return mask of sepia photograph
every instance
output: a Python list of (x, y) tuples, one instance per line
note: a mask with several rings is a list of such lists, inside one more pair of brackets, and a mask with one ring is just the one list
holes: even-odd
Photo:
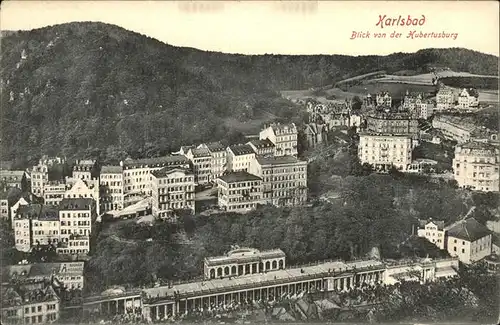
[(495, 1), (41, 1), (6, 0), (0, 6), (0, 264), (1, 271), (0, 324), (409, 324), (500, 324), (500, 190), (499, 3)]

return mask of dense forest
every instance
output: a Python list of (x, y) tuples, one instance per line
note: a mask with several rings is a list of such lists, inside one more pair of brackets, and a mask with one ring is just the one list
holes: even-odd
[(410, 54), (398, 53), (387, 56), (361, 56), (357, 57), (338, 55), (298, 56), (276, 55), (232, 55), (171, 46), (154, 39), (111, 25), (101, 23), (82, 22), (58, 25), (34, 30), (3, 33), (2, 38), (0, 70), (1, 76), (1, 159), (12, 159), (43, 154), (60, 154), (71, 158), (77, 156), (99, 156), (105, 160), (116, 160), (128, 156), (155, 156), (178, 148), (181, 144), (222, 139), (239, 139), (242, 135), (225, 122), (228, 117), (242, 121), (257, 119), (264, 113), (287, 119), (297, 115), (298, 107), (280, 97), (278, 91), (285, 89), (301, 89), (333, 84), (338, 81), (358, 75), (383, 70), (389, 73), (404, 70), (426, 71), (435, 66), (446, 66), (453, 70), (482, 74), (498, 74), (498, 57), (463, 49), (429, 49)]
[(438, 79), (445, 85), (457, 88), (476, 88), (486, 90), (484, 89), (491, 90), (498, 90), (499, 84), (499, 79), (494, 77), (445, 77)]

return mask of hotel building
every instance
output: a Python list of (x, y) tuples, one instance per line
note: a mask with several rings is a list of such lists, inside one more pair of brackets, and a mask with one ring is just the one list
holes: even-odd
[(444, 221), (435, 221), (430, 219), (428, 220), (419, 220), (419, 228), (417, 231), (418, 238), (419, 237), (427, 238), (426, 239), (436, 245), (441, 250), (445, 249), (446, 245), (445, 233), (444, 226)]
[(211, 163), (210, 161), (211, 170), (210, 181), (214, 183), (215, 179), (223, 175), (226, 170), (227, 158), (227, 154), (226, 147), (221, 144), (222, 143), (216, 142), (210, 142), (212, 143), (202, 144), (197, 148), (205, 148), (209, 150), (211, 157)]
[(262, 180), (261, 178), (244, 171), (239, 171), (226, 174), (217, 179), (218, 191), (218, 205), (220, 208), (229, 212), (246, 212), (255, 209), (258, 204), (262, 204)]
[(389, 170), (393, 166), (402, 171), (406, 171), (412, 160), (412, 138), (408, 135), (402, 135), (378, 134), (370, 132), (361, 132), (358, 149), (358, 155), (362, 164), (367, 163), (371, 165), (378, 170)]
[(101, 168), (99, 181), (100, 183), (100, 190), (101, 194), (100, 203), (100, 211), (105, 212), (116, 210), (121, 211), (124, 207), (124, 191), (123, 172), (121, 166), (114, 166), (106, 165)]
[(272, 204), (276, 206), (292, 206), (304, 204), (307, 200), (307, 162), (299, 160), (292, 156), (266, 157), (262, 156), (259, 156), (251, 163), (249, 171), (252, 174), (257, 176), (262, 179), (263, 204)]
[(250, 166), (251, 161), (255, 160), (255, 153), (251, 146), (246, 144), (232, 145), (227, 148), (227, 171), (232, 172), (243, 171), (247, 172)]
[(201, 148), (192, 148), (187, 151), (186, 157), (191, 161), (194, 174), (195, 178), (195, 183), (199, 185), (209, 184), (212, 169), (211, 168), (212, 156), (208, 148), (199, 147)]
[(446, 228), (447, 240), (447, 250), (452, 257), (457, 257), (462, 263), (471, 264), (484, 258), (491, 254), (492, 250), (492, 238), (491, 231), (477, 221), (473, 218), (462, 220)]
[(154, 216), (158, 218), (169, 218), (175, 216), (175, 211), (186, 210), (191, 212), (193, 215), (195, 212), (195, 175), (188, 169), (166, 167), (160, 170), (152, 172), (152, 211)]
[(453, 162), (454, 177), (457, 182), (459, 187), (466, 188), (478, 191), (490, 192), (496, 192), (500, 191), (499, 179), (499, 175), (500, 152), (498, 147), (490, 144), (478, 142), (469, 142), (455, 146), (455, 155)]
[(261, 140), (267, 139), (272, 142), (275, 148), (274, 155), (279, 156), (290, 155), (295, 156), (298, 154), (297, 149), (297, 128), (294, 123), (286, 124), (274, 123), (260, 131), (259, 138)]

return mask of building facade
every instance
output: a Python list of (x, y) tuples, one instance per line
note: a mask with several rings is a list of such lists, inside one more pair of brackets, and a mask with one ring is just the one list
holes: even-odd
[(255, 158), (255, 153), (251, 146), (247, 144), (243, 145), (232, 145), (227, 148), (227, 171), (231, 172), (244, 171), (248, 171), (250, 164)]
[(431, 242), (435, 245), (440, 249), (445, 249), (446, 245), (446, 240), (445, 236), (444, 223), (443, 221), (435, 221), (431, 219), (429, 220), (419, 220), (419, 227), (417, 231), (417, 236), (425, 238), (430, 242)]
[(408, 134), (414, 137), (419, 134), (418, 123), (416, 116), (403, 112), (393, 112), (373, 111), (368, 114), (366, 118), (366, 130), (372, 132), (386, 134), (392, 134), (396, 135), (403, 134)]
[(102, 166), (99, 179), (100, 185), (100, 212), (106, 212), (116, 210), (121, 211), (124, 207), (124, 190), (123, 171), (121, 166), (111, 166)]
[(218, 193), (218, 207), (229, 212), (246, 212), (255, 209), (258, 204), (262, 204), (262, 179), (245, 171), (239, 171), (226, 174), (217, 179)]
[(188, 169), (176, 168), (170, 168), (166, 167), (161, 170), (152, 172), (152, 211), (154, 216), (158, 218), (169, 218), (174, 216), (176, 211), (182, 210), (189, 211), (193, 214), (195, 213), (195, 174)]
[(412, 150), (413, 146), (411, 137), (407, 135), (395, 135), (379, 134), (368, 132), (362, 132), (360, 135), (360, 139), (358, 149), (358, 156), (362, 164), (367, 163), (371, 165), (378, 170), (388, 170), (393, 166), (402, 171), (406, 171), (412, 160)]
[(479, 105), (479, 94), (476, 89), (470, 88), (463, 88), (458, 97), (458, 108), (464, 110), (477, 109)]
[(255, 139), (255, 140), (250, 141), (246, 144), (250, 146), (251, 146), (254, 152), (258, 155), (270, 156), (274, 155), (275, 149), (274, 145), (269, 139), (259, 140)]
[(295, 156), (298, 154), (297, 149), (297, 134), (298, 134), (296, 125), (294, 123), (286, 124), (274, 123), (260, 131), (259, 138), (261, 140), (269, 139), (275, 147), (274, 155), (279, 156), (290, 155)]
[(470, 141), (472, 137), (472, 135), (476, 128), (476, 126), (469, 123), (461, 118), (457, 116), (453, 116), (439, 115), (440, 116), (435, 116), (432, 122), (432, 127), (442, 132), (443, 136), (447, 139), (455, 141), (459, 143), (464, 143)]
[(195, 178), (195, 183), (199, 185), (204, 185), (209, 183), (211, 179), (211, 175), (212, 169), (211, 165), (212, 159), (212, 155), (208, 148), (199, 147), (201, 148), (192, 148), (187, 151), (186, 157), (190, 160), (192, 164), (192, 168)]
[(262, 189), (263, 195), (262, 200), (263, 204), (272, 204), (276, 206), (293, 206), (305, 204), (307, 201), (308, 190), (307, 192), (307, 162), (299, 160), (292, 156), (268, 157), (259, 156), (251, 163), (249, 171), (252, 174), (257, 176), (262, 179)]
[(209, 150), (211, 157), (211, 163), (210, 161), (211, 170), (210, 181), (213, 182), (219, 177), (223, 175), (226, 170), (227, 160), (227, 154), (226, 147), (221, 144), (222, 143), (216, 142), (210, 142), (212, 143), (202, 144), (198, 148), (206, 148)]
[(5, 187), (6, 188), (11, 187), (18, 188), (22, 190), (25, 190), (26, 174), (24, 171), (10, 170), (0, 170), (0, 181)]
[(64, 197), (64, 195), (68, 189), (66, 184), (62, 182), (52, 181), (53, 182), (50, 181), (45, 184), (43, 188), (43, 192), (44, 204), (53, 206), (57, 206)]
[(72, 172), (72, 176), (74, 179), (91, 180), (96, 178), (96, 170), (97, 172), (96, 160), (77, 160), (74, 165), (73, 168)]
[(436, 95), (436, 109), (439, 110), (447, 110), (453, 108), (455, 104), (455, 93), (452, 87), (441, 86), (439, 90)]
[(391, 107), (392, 107), (392, 98), (389, 92), (387, 91), (383, 91), (377, 94), (376, 95), (376, 106)]
[(488, 229), (473, 218), (462, 220), (446, 228), (447, 236), (447, 250), (452, 257), (457, 257), (462, 263), (469, 264), (479, 261), (491, 254), (492, 248), (492, 237), (491, 233)]
[(43, 194), (44, 187), (48, 182), (48, 166), (44, 164), (37, 164), (39, 165), (33, 167), (31, 171), (31, 192), (35, 195), (39, 197), (43, 197), (44, 192)]
[(499, 174), (500, 152), (498, 146), (491, 145), (486, 143), (476, 142), (469, 142), (455, 146), (455, 155), (453, 162), (454, 177), (457, 182), (459, 187), (466, 188), (478, 191), (489, 192), (487, 191), (496, 192), (500, 191)]

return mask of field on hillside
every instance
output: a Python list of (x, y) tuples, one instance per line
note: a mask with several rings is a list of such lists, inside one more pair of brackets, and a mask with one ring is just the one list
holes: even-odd
[[(379, 82), (396, 83), (419, 84), (426, 85), (432, 85), (432, 79), (436, 76), (432, 73), (428, 73), (424, 74), (420, 74), (411, 76), (393, 75), (387, 75), (384, 77), (375, 79), (373, 80)], [(472, 74), (466, 72), (445, 71), (437, 73), (441, 78), (448, 77), (498, 77), (496, 76), (492, 76)]]
[(383, 82), (372, 80), (372, 81), (365, 83), (361, 85), (354, 86), (349, 89), (350, 92), (365, 95), (369, 93), (373, 94), (382, 91), (387, 91), (392, 95), (393, 100), (397, 100), (403, 98), (407, 90), (411, 92), (418, 92), (431, 93), (435, 91), (435, 87), (431, 85), (410, 84), (402, 83), (397, 83)]

